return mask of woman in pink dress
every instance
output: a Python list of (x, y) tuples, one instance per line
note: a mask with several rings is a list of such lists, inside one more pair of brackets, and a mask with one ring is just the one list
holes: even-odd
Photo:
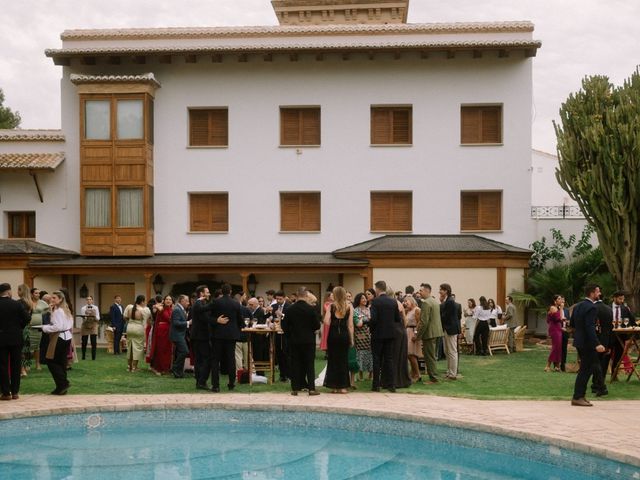
[(173, 345), (169, 337), (171, 316), (174, 302), (172, 296), (166, 295), (161, 305), (160, 303), (153, 306), (156, 313), (151, 343), (150, 359), (151, 369), (157, 376), (170, 371), (173, 357), (172, 352)]
[(562, 338), (563, 314), (564, 302), (557, 306), (556, 305), (556, 300), (561, 297), (558, 295), (554, 295), (554, 304), (549, 308), (547, 316), (548, 332), (552, 342), (552, 346), (545, 369), (545, 372), (550, 371), (552, 362), (554, 371), (560, 371), (560, 366), (562, 354)]

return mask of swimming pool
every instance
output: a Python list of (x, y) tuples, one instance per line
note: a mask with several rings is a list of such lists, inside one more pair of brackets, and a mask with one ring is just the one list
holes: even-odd
[(0, 479), (52, 478), (125, 479), (215, 478), (268, 479), (492, 479), (537, 479), (640, 478), (639, 468), (545, 444), (459, 428), (381, 418), (327, 413), (215, 409), (193, 409), (71, 414), (2, 421), (0, 425)]

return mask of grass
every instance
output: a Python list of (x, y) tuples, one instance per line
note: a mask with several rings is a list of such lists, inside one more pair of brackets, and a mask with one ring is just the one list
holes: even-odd
[[(532, 346), (523, 352), (510, 355), (499, 353), (492, 357), (479, 357), (461, 354), (459, 370), (463, 377), (457, 381), (443, 381), (435, 385), (415, 384), (409, 388), (397, 390), (403, 393), (437, 395), (478, 399), (514, 399), (565, 400), (571, 397), (575, 380), (575, 373), (543, 372), (549, 350), (539, 346)], [(72, 386), (68, 394), (151, 394), (196, 393), (194, 378), (175, 379), (171, 376), (158, 377), (151, 372), (146, 364), (136, 373), (126, 372), (126, 355), (114, 356), (99, 349), (96, 361), (87, 360), (74, 364), (68, 376)], [(49, 393), (55, 385), (45, 365), (42, 371), (32, 370), (22, 382), (21, 394), (36, 394)], [(637, 399), (640, 395), (640, 381), (634, 376), (629, 382), (621, 381), (608, 385), (610, 394), (602, 399)], [(289, 392), (289, 383), (278, 383), (273, 385), (255, 384), (251, 386), (247, 384), (237, 385), (234, 393)], [(318, 352), (316, 363), (316, 374), (324, 368), (323, 352)], [(356, 382), (358, 391), (369, 391), (372, 385), (369, 381)], [(221, 378), (221, 394), (226, 392), (227, 376)], [(446, 369), (446, 361), (439, 361), (438, 368), (442, 374)], [(568, 362), (575, 362), (575, 354), (569, 353)]]

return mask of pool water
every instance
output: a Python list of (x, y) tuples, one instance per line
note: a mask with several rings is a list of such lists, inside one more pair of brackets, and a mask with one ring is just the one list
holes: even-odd
[(437, 479), (441, 480), (490, 479), (541, 479), (638, 478), (640, 470), (630, 466), (541, 444), (461, 429), (376, 418), (317, 413), (229, 410), (154, 411), (72, 415), (4, 421), (0, 431), (0, 479), (126, 479), (130, 480), (187, 478), (200, 479)]

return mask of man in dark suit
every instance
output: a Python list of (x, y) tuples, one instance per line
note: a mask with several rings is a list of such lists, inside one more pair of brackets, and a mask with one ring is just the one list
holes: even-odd
[(282, 320), (282, 330), (287, 337), (290, 354), (291, 383), (292, 395), (298, 395), (298, 392), (304, 388), (308, 388), (310, 396), (319, 394), (315, 389), (315, 359), (316, 333), (320, 328), (320, 320), (316, 309), (308, 303), (307, 298), (308, 293), (306, 287), (300, 287), (297, 292), (297, 301), (287, 309), (287, 313)]
[[(290, 374), (289, 370), (288, 353), (287, 336), (284, 334), (280, 335), (276, 335), (275, 344), (275, 352), (280, 374), (280, 381), (284, 382), (288, 381)], [(287, 311), (291, 304), (286, 299), (284, 292), (282, 290), (275, 292), (275, 302), (272, 306), (272, 321), (280, 321)]]
[(446, 283), (442, 283), (439, 288), (440, 310), (441, 321), (444, 332), (443, 344), (447, 362), (447, 371), (445, 378), (452, 380), (457, 380), (458, 360), (458, 354), (457, 350), (458, 336), (461, 330), (456, 304), (451, 294), (451, 286)]
[(211, 349), (209, 331), (209, 326), (211, 322), (212, 311), (214, 307), (214, 303), (209, 303), (210, 297), (210, 292), (207, 285), (199, 285), (195, 291), (197, 298), (192, 308), (192, 322), (190, 334), (191, 343), (195, 358), (194, 373), (196, 381), (196, 389), (208, 390), (207, 383), (211, 370)]
[[(252, 356), (254, 361), (265, 361), (269, 359), (269, 345), (267, 336), (257, 334), (251, 336), (251, 340)], [(261, 324), (261, 325), (266, 323), (266, 317), (264, 311), (260, 306), (257, 298), (253, 297), (247, 301), (247, 307), (249, 310), (249, 317), (252, 323)], [(255, 372), (260, 375), (264, 372)]]
[[(613, 294), (613, 302), (611, 306), (613, 318), (613, 323), (617, 324), (620, 327), (624, 327), (623, 321), (626, 317), (629, 319), (628, 326), (636, 326), (635, 317), (626, 304), (625, 306), (625, 292), (621, 291), (618, 291)], [(609, 343), (607, 344), (610, 348), (611, 369), (613, 369), (617, 366), (621, 359), (624, 347), (620, 343), (616, 335), (611, 334)]]
[(114, 299), (114, 303), (110, 306), (110, 322), (113, 329), (114, 339), (114, 354), (119, 356), (120, 352), (120, 345), (124, 327), (123, 308), (121, 304), (122, 300), (120, 295), (115, 295)]
[(186, 310), (189, 305), (189, 297), (186, 295), (180, 295), (176, 304), (172, 311), (170, 333), (170, 339), (174, 345), (174, 360), (171, 368), (174, 378), (184, 378), (184, 362), (189, 353), (186, 341), (186, 336), (187, 328), (191, 322), (187, 320), (187, 315)]
[[(613, 313), (611, 307), (602, 301), (602, 294), (595, 302), (597, 311), (596, 324), (596, 331), (600, 344), (606, 347), (610, 344), (613, 317)], [(608, 390), (606, 386), (606, 379), (610, 358), (610, 351), (606, 350), (601, 353), (597, 353), (600, 368), (595, 371), (593, 377), (591, 391), (597, 396), (603, 396), (608, 394)]]
[(595, 285), (590, 285), (585, 288), (585, 294), (586, 298), (575, 306), (573, 312), (571, 320), (574, 328), (574, 346), (577, 350), (580, 360), (580, 368), (576, 378), (574, 389), (573, 397), (571, 401), (571, 406), (593, 406), (585, 397), (587, 386), (589, 379), (600, 367), (597, 353), (601, 353), (605, 351), (605, 347), (600, 343), (596, 333), (597, 308), (594, 302), (596, 301), (600, 294), (600, 288)]
[(219, 382), (220, 368), (221, 360), (226, 365), (229, 377), (228, 389), (232, 391), (235, 386), (236, 372), (235, 351), (236, 341), (240, 340), (241, 329), (245, 326), (241, 311), (240, 304), (231, 297), (231, 287), (227, 284), (223, 284), (221, 290), (223, 295), (214, 301), (214, 317), (216, 320), (212, 329), (212, 385), (211, 390), (214, 392), (219, 392)]
[[(18, 399), (20, 385), (21, 365), (23, 342), (23, 330), (30, 320), (30, 316), (20, 302), (11, 299), (11, 285), (3, 282), (0, 286), (0, 381), (1, 395), (0, 400)], [(12, 373), (9, 375), (9, 368)]]
[(375, 283), (376, 298), (372, 300), (371, 309), (371, 318), (369, 325), (371, 332), (371, 336), (373, 360), (373, 372), (372, 391), (380, 391), (381, 369), (384, 369), (384, 378), (388, 379), (389, 384), (383, 387), (387, 389), (391, 392), (395, 392), (395, 360), (393, 357), (393, 346), (396, 328), (393, 324), (401, 322), (401, 318), (396, 299), (386, 296), (387, 286), (385, 281), (379, 281)]

